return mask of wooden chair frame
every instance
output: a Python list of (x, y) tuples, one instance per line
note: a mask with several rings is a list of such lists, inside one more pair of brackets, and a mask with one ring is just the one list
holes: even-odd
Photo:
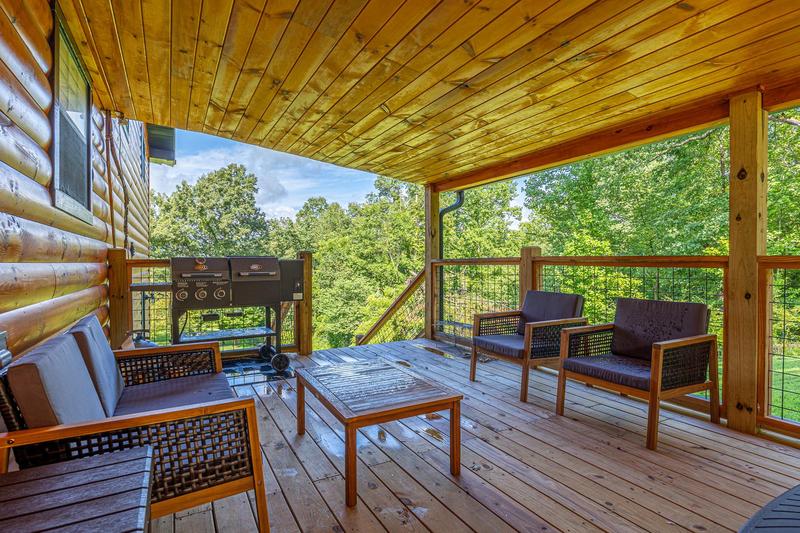
[[(181, 440), (191, 438), (178, 432), (168, 432), (164, 438), (164, 428), (180, 427), (210, 427), (209, 420), (218, 417), (241, 420), (243, 424), (231, 430), (239, 434), (246, 433), (246, 457), (241, 459), (249, 466), (250, 473), (197, 490), (190, 489), (151, 504), (151, 518), (156, 518), (249, 490), (255, 490), (259, 532), (269, 532), (269, 524), (264, 476), (255, 402), (253, 398), (231, 399), (111, 417), (102, 420), (0, 433), (0, 472), (7, 471), (11, 449), (27, 446), (41, 445), (45, 455), (52, 450), (53, 457), (45, 457), (44, 462), (57, 462), (57, 453), (73, 454), (75, 458), (94, 455), (144, 444), (140, 438), (114, 438), (134, 430), (137, 437), (146, 436), (154, 450), (190, 449), (197, 441)], [(167, 360), (170, 356), (194, 350), (204, 351), (208, 356), (213, 349), (213, 362), (206, 373), (223, 371), (218, 342), (175, 345), (164, 347), (118, 350), (114, 352), (119, 364), (130, 363), (138, 359), (136, 368), (140, 370), (155, 359), (166, 356), (164, 367), (157, 372), (161, 374), (159, 381), (181, 376), (181, 369)], [(140, 380), (153, 377), (152, 368), (138, 375)], [(158, 482), (161, 469), (154, 468), (154, 487)], [(126, 385), (130, 384), (131, 375), (122, 370)], [(204, 373), (193, 367), (192, 374)]]
[[(582, 317), (570, 318), (526, 323), (523, 339), (523, 346), (528, 357), (520, 358), (499, 353), (472, 344), (472, 348), (470, 368), (470, 381), (476, 381), (476, 375), (478, 355), (481, 354), (513, 363), (522, 366), (520, 393), (520, 401), (527, 402), (529, 377), (530, 369), (548, 363), (557, 363), (560, 359), (559, 355), (548, 357), (535, 357), (533, 343), (537, 330), (542, 331), (549, 328), (564, 328), (568, 326), (575, 326), (587, 324), (587, 320)], [(481, 335), (481, 329), (484, 324), (494, 319), (521, 318), (521, 310), (478, 314), (474, 315), (473, 333), (476, 337)], [(513, 322), (513, 330), (516, 334), (516, 322)]]
[[(565, 328), (561, 333), (561, 352), (559, 360), (559, 371), (557, 387), (556, 408), (557, 415), (564, 415), (566, 379), (570, 379), (644, 400), (648, 402), (648, 417), (646, 443), (648, 449), (655, 450), (657, 446), (660, 402), (666, 400), (709, 389), (709, 413), (712, 423), (719, 423), (720, 411), (719, 400), (717, 336), (710, 334), (700, 335), (653, 343), (652, 350), (649, 391), (614, 383), (563, 369), (564, 362), (570, 355), (570, 337), (579, 334), (613, 331), (614, 323), (608, 323), (581, 327)], [(668, 389), (662, 389), (664, 353), (682, 347), (709, 343), (708, 372), (709, 378), (705, 382)]]

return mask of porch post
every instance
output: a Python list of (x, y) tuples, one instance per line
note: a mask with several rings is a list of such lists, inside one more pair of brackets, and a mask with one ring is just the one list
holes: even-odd
[(307, 251), (299, 251), (297, 257), (304, 261), (303, 270), (304, 296), (302, 300), (295, 303), (295, 343), (297, 348), (298, 354), (306, 356), (311, 354), (313, 350), (313, 329), (312, 325), (313, 287), (313, 257), (311, 252)]
[(728, 356), (725, 385), (728, 427), (748, 433), (756, 433), (758, 361), (758, 255), (766, 252), (767, 202), (767, 113), (762, 109), (762, 94), (756, 90), (730, 98), (730, 134), (729, 259), (727, 351)]
[(435, 334), (435, 325), (438, 319), (437, 314), (438, 290), (436, 276), (431, 261), (439, 258), (440, 242), (439, 227), (440, 195), (434, 190), (431, 184), (425, 186), (425, 304), (424, 333), (426, 338), (433, 339)]
[(520, 289), (519, 298), (521, 307), (524, 301), (525, 295), (529, 290), (539, 290), (541, 285), (540, 274), (540, 266), (534, 263), (535, 258), (542, 255), (541, 247), (535, 246), (526, 246), (521, 249), (521, 259), (519, 272), (520, 278)]

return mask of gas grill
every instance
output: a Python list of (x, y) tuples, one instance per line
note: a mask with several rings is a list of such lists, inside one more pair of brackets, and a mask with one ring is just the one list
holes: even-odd
[[(263, 338), (268, 351), (280, 352), (281, 343), (281, 303), (302, 300), (304, 296), (303, 277), (303, 260), (280, 260), (274, 257), (176, 257), (171, 260), (172, 282), (172, 343), (179, 343)], [(263, 309), (264, 323), (258, 326), (205, 332), (199, 331), (184, 331), (188, 321), (187, 313), (193, 310), (210, 311), (202, 316), (204, 320), (220, 320), (220, 309), (227, 316), (241, 316), (241, 311), (223, 311), (230, 308), (247, 308), (258, 307)], [(269, 326), (274, 323), (275, 329)]]

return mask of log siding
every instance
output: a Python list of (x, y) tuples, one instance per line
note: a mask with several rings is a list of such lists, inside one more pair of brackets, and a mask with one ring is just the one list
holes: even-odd
[(51, 115), (54, 101), (53, 72), (53, 34), (56, 26), (48, 0), (0, 0), (0, 128), (0, 331), (7, 331), (10, 351), (16, 356), (48, 337), (63, 330), (87, 314), (96, 314), (104, 324), (109, 320), (106, 253), (109, 247), (134, 248), (136, 257), (147, 257), (149, 250), (149, 185), (148, 164), (141, 165), (145, 138), (144, 126), (141, 122), (121, 120), (102, 110), (94, 90), (90, 126), (90, 157), (92, 222), (86, 223), (55, 207), (51, 192), (53, 173), (53, 129)]

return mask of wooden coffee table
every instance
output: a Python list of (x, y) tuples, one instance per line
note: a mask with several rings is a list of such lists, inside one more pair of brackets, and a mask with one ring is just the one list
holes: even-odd
[(463, 395), (384, 361), (365, 363), (340, 364), (296, 370), (297, 382), (297, 431), (301, 436), (305, 431), (305, 388), (309, 390), (345, 426), (345, 466), (346, 506), (354, 506), (357, 501), (356, 462), (356, 431), (362, 427), (443, 410), (450, 409), (450, 470), (453, 475), (460, 475), (460, 403)]

